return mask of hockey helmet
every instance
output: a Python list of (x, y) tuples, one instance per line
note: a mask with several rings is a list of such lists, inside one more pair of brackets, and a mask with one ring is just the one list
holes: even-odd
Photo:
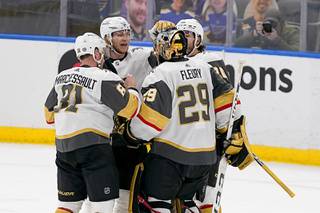
[(128, 30), (126, 31), (131, 31), (130, 25), (125, 18), (118, 16), (120, 17), (111, 17), (105, 18), (102, 22), (100, 26), (100, 35), (104, 40), (106, 36), (110, 41), (112, 37), (112, 33), (119, 31)]
[(200, 36), (201, 40), (202, 41), (203, 41), (204, 33), (203, 27), (201, 25), (196, 19), (183, 19), (179, 21), (176, 26), (178, 30), (189, 31), (195, 33), (196, 36)]
[(184, 57), (186, 55), (187, 47), (187, 40), (186, 40), (184, 32), (180, 30), (173, 29), (169, 29), (169, 30), (161, 32), (158, 34), (155, 42), (155, 50), (158, 54), (160, 56), (166, 61), (168, 61)]
[(97, 35), (93, 33), (89, 32), (87, 32), (82, 35), (78, 36), (75, 41), (75, 44), (74, 49), (76, 53), (77, 58), (80, 59), (81, 56), (89, 54), (90, 55), (95, 56), (95, 50), (98, 49), (98, 50), (102, 56), (102, 59), (105, 52), (106, 45), (105, 43), (103, 39), (102, 39)]
[[(180, 30), (192, 32), (195, 34), (194, 47), (192, 51), (190, 52), (193, 52), (193, 50), (203, 45), (204, 32), (203, 28), (199, 22), (195, 19), (183, 19), (179, 21), (176, 26), (178, 30)], [(199, 43), (199, 38), (198, 38), (199, 36), (201, 40)]]

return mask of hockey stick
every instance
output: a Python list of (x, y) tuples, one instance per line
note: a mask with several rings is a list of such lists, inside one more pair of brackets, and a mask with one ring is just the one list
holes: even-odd
[(292, 198), (296, 195), (295, 194), (283, 181), (281, 181), (279, 177), (273, 173), (270, 169), (263, 161), (259, 159), (259, 157), (252, 152), (249, 146), (246, 141), (244, 143), (249, 153), (258, 164), (260, 166), (268, 173), (270, 177), (278, 183), (282, 188), (283, 189), (287, 192), (290, 197)]
[[(224, 154), (221, 158), (219, 165), (217, 179), (214, 189), (214, 206), (213, 204), (214, 213), (218, 213), (221, 205), (220, 203), (221, 199), (222, 191), (224, 180), (225, 175), (228, 163), (227, 164), (227, 159), (225, 155)], [(241, 80), (242, 78), (243, 65), (244, 63), (243, 61), (239, 61), (239, 66), (238, 70), (239, 74), (238, 80), (236, 86), (236, 90), (233, 99), (230, 115), (227, 133), (226, 140), (226, 141), (230, 140), (232, 134), (233, 124), (234, 123), (236, 107), (238, 99)]]
[[(218, 213), (221, 205), (220, 204), (221, 196), (224, 180), (224, 178), (228, 164), (225, 155), (223, 155), (220, 161), (217, 178), (217, 183), (216, 181), (214, 196), (215, 194), (214, 201), (214, 213)], [(268, 173), (270, 177), (274, 179), (288, 194), (290, 197), (294, 197), (295, 193), (282, 181), (281, 181), (279, 177), (272, 172), (268, 166), (264, 164), (264, 162), (260, 160), (258, 156), (253, 153), (250, 148), (250, 146), (245, 140), (245, 145), (249, 153), (258, 164), (260, 166)], [(236, 92), (233, 99), (228, 128), (226, 139), (226, 141), (230, 140), (232, 134), (232, 130), (234, 121), (235, 112), (237, 101), (239, 94), (240, 85), (242, 77), (243, 66), (243, 62), (239, 61), (239, 78), (236, 86)]]

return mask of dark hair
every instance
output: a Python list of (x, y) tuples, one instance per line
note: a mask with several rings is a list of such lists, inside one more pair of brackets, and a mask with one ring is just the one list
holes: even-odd
[(91, 56), (91, 54), (87, 54), (80, 56), (80, 60), (83, 60)]
[(200, 45), (197, 49), (201, 52), (205, 51), (206, 47), (203, 43), (202, 45)]

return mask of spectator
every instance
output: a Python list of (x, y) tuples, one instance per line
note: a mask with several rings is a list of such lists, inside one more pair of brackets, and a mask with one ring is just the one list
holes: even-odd
[[(224, 44), (226, 39), (227, 16), (227, 0), (206, 0), (203, 5), (200, 18), (202, 26), (203, 26), (205, 33), (205, 41), (216, 44)], [(236, 6), (234, 3), (233, 20), (233, 35), (235, 35), (236, 29), (236, 18)]]
[(288, 25), (283, 18), (278, 10), (274, 9), (270, 9), (265, 15), (264, 21), (258, 23), (254, 31), (249, 35), (245, 35), (239, 38), (235, 43), (235, 47), (249, 47), (266, 49), (283, 50), (299, 50), (299, 31), (298, 26)]
[(145, 27), (147, 19), (148, 11), (147, 4), (147, 0), (125, 0), (125, 6), (127, 10), (127, 19), (131, 27), (132, 31), (132, 39), (135, 40), (141, 41), (145, 39), (146, 35), (146, 31)]
[(96, 0), (96, 1), (98, 4), (100, 15), (101, 20), (102, 20), (107, 17), (112, 16), (118, 16), (120, 15), (120, 11), (121, 3), (118, 2), (114, 0)]
[[(251, 0), (246, 7), (243, 15), (243, 19), (250, 18), (248, 17), (254, 16), (256, 8), (255, 10), (255, 8), (254, 1)], [(275, 9), (279, 10), (278, 4), (276, 0), (271, 0), (270, 2), (269, 9)], [(260, 6), (260, 7), (264, 7), (265, 5), (264, 1), (263, 0), (259, 2), (261, 3), (259, 3), (257, 0), (255, 4), (257, 3), (261, 5)]]
[(244, 19), (241, 25), (241, 30), (240, 35), (243, 35), (250, 34), (255, 30), (257, 21), (258, 22), (262, 22), (265, 16), (266, 11), (271, 8), (271, 7), (273, 0), (251, 0), (248, 5), (247, 7), (244, 15)]
[(187, 10), (187, 9), (185, 6), (185, 0), (172, 0), (172, 3), (168, 9), (162, 9), (161, 11), (160, 18), (158, 19), (163, 20), (170, 21), (176, 24), (181, 20), (184, 19), (188, 19), (193, 18), (194, 14)]

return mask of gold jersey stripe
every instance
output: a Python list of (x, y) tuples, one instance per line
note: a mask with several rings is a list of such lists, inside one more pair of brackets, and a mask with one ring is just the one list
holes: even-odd
[(127, 105), (120, 111), (116, 114), (122, 117), (126, 117), (124, 118), (131, 119), (133, 117), (136, 112), (138, 108), (138, 98), (134, 95), (130, 93), (129, 94), (129, 99)]
[(232, 104), (235, 91), (233, 88), (232, 90), (214, 99), (214, 106), (216, 112), (217, 109), (229, 104)]
[(188, 152), (210, 152), (215, 150), (215, 147), (203, 148), (190, 148), (184, 147), (173, 142), (160, 138), (155, 138), (154, 141), (157, 142), (164, 143), (171, 146), (176, 148), (180, 150), (182, 150)]
[(144, 165), (143, 163), (139, 163), (139, 164), (135, 166), (134, 173), (131, 179), (130, 190), (129, 200), (128, 213), (133, 213), (133, 207), (134, 199), (136, 199), (134, 192), (138, 190), (139, 189), (135, 189), (135, 186), (139, 186), (140, 184), (140, 180), (136, 178), (138, 178), (139, 172), (141, 176), (141, 174), (144, 170)]
[(144, 123), (150, 124), (156, 126), (158, 130), (159, 129), (163, 130), (168, 123), (169, 122), (169, 118), (166, 117), (145, 104), (143, 102), (139, 113), (139, 117), (141, 116), (145, 122)]
[(90, 128), (87, 128), (83, 129), (73, 132), (69, 134), (63, 135), (58, 135), (60, 136), (56, 135), (57, 140), (58, 139), (65, 139), (70, 138), (77, 135), (88, 132), (92, 132), (107, 138), (109, 138), (109, 135), (99, 130)]
[(47, 107), (44, 107), (45, 118), (47, 123), (50, 124), (54, 123), (54, 112), (52, 112), (54, 111), (50, 112)]

